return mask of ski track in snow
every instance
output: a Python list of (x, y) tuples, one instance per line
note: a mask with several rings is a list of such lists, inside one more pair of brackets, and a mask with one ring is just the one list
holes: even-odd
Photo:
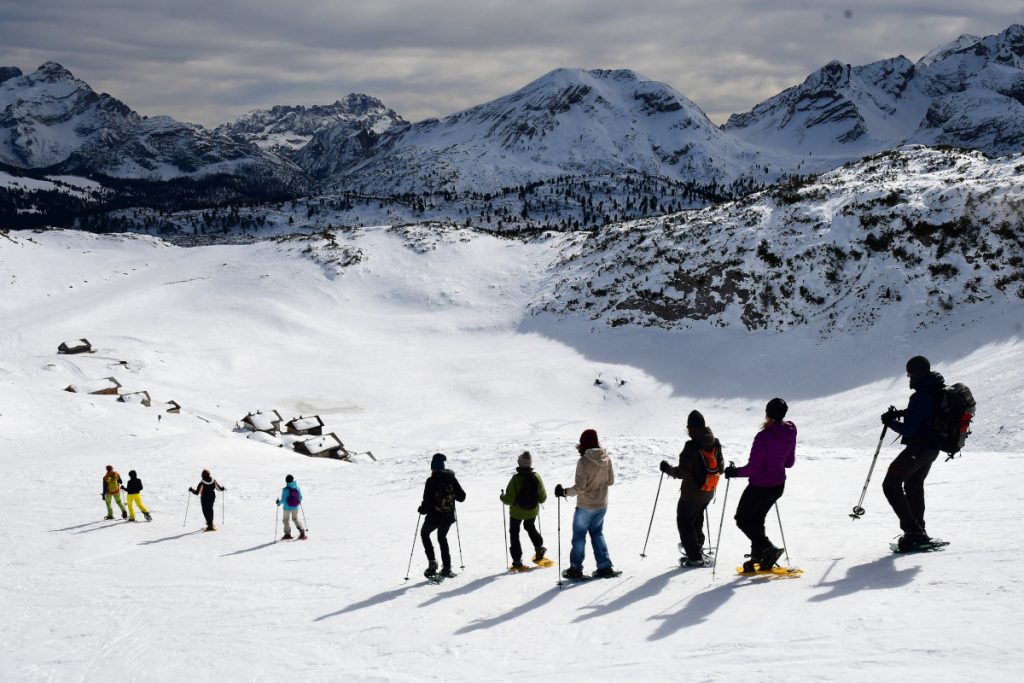
[[(726, 459), (744, 463), (766, 397), (685, 397), (633, 366), (596, 362), (566, 344), (516, 330), (527, 302), (544, 277), (543, 248), (481, 238), (418, 255), (388, 233), (366, 233), (368, 259), (330, 280), (317, 265), (272, 244), (176, 249), (149, 240), (62, 233), (33, 234), (34, 243), (0, 244), (6, 295), (0, 299), (0, 439), (12, 490), (0, 561), (0, 680), (89, 681), (117, 675), (159, 681), (308, 679), (375, 681), (557, 679), (734, 680), (1018, 680), (1024, 672), (1017, 638), (1024, 624), (1022, 593), (1014, 574), (1021, 460), (1021, 342), (1016, 337), (937, 366), (949, 380), (967, 382), (979, 397), (979, 420), (965, 456), (935, 463), (927, 484), (929, 532), (953, 542), (941, 553), (893, 556), (886, 545), (900, 531), (879, 486), (898, 445), (885, 443), (859, 521), (848, 516), (862, 489), (885, 405), (906, 405), (902, 355), (889, 350), (894, 378), (792, 403), (790, 415), (800, 429), (798, 453), (780, 508), (790, 558), (804, 576), (780, 579), (735, 576), (747, 546), (731, 519), (744, 482), (730, 481), (717, 570), (677, 570), (674, 481), (662, 484), (645, 560), (640, 555), (658, 485), (658, 460), (677, 456), (688, 410), (699, 407), (723, 442)], [(557, 587), (558, 567), (506, 574), (499, 491), (506, 486), (520, 451), (528, 447), (549, 491), (572, 480), (578, 432), (596, 426), (618, 469), (605, 528), (611, 554), (622, 578)], [(449, 536), (457, 578), (435, 586), (423, 579), (424, 555), (417, 543), (408, 580), (404, 582), (422, 486), (434, 451), (443, 451), (469, 495)], [(249, 409), (274, 407), (291, 416), (314, 406), (352, 451), (373, 450), (380, 462), (349, 463), (311, 458), (248, 441), (230, 429)], [(109, 462), (123, 475), (138, 469), (153, 523), (104, 522), (99, 479)], [(184, 405), (180, 416), (60, 390), (73, 381), (114, 375), (126, 386)], [(275, 543), (282, 530), (274, 504), (286, 473), (294, 473), (304, 492), (310, 541)], [(573, 501), (548, 499), (540, 523), (550, 557), (557, 558), (560, 515), (562, 569), (567, 566)], [(216, 503), (217, 533), (202, 533), (199, 500), (186, 493), (206, 466), (227, 489)], [(92, 355), (56, 356), (58, 342), (84, 335), (100, 349)], [(724, 480), (710, 514), (715, 538), (726, 492)], [(594, 386), (597, 377), (629, 379), (622, 387)], [(774, 513), (767, 518), (770, 538), (781, 543)], [(792, 354), (764, 372), (785, 373)], [(732, 343), (723, 352), (750, 352)]]

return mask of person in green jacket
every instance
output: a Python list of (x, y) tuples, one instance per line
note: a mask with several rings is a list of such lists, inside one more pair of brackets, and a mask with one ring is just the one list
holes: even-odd
[(516, 474), (512, 476), (506, 488), (500, 495), (501, 502), (510, 507), (510, 548), (513, 569), (523, 568), (520, 538), (520, 526), (524, 527), (534, 547), (533, 562), (539, 562), (544, 559), (546, 549), (543, 545), (543, 538), (534, 525), (539, 513), (540, 505), (546, 501), (547, 495), (541, 478), (532, 468), (532, 457), (529, 451), (524, 451), (518, 458)]

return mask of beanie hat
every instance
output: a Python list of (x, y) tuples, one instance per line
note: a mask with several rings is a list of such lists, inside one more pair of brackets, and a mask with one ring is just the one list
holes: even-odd
[(285, 479), (286, 483), (291, 483), (295, 480), (294, 479), (293, 475), (289, 474), (288, 476), (287, 474)]
[(586, 450), (593, 448), (600, 448), (597, 432), (593, 429), (585, 429), (580, 436), (579, 445), (581, 449)]
[(128, 472), (130, 478), (134, 478), (138, 475), (137, 474), (135, 470), (130, 470), (129, 473)]
[(689, 413), (687, 420), (687, 427), (698, 428), (702, 428), (706, 427), (705, 419), (701, 413), (696, 410), (694, 410)]
[(441, 470), (445, 469), (446, 456), (441, 453), (435, 453), (432, 457), (430, 466), (431, 470)]
[(768, 402), (765, 411), (768, 418), (777, 421), (782, 421), (788, 411), (788, 406), (785, 400), (777, 397)]
[(532, 467), (532, 457), (529, 451), (524, 451), (518, 458), (517, 462), (519, 467)]
[(930, 362), (926, 357), (918, 355), (909, 360), (906, 365), (906, 371), (913, 377), (914, 377), (926, 374), (930, 371)]

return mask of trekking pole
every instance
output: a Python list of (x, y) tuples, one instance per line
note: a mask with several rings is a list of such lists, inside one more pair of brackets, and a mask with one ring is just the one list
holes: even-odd
[(309, 527), (304, 510), (304, 506), (300, 503), (299, 507), (302, 513), (304, 526), (305, 526), (305, 531), (309, 531)]
[(416, 543), (416, 539), (418, 535), (420, 522), (422, 515), (418, 515), (412, 545), (410, 552), (409, 562), (407, 568), (407, 572), (406, 576), (404, 580), (407, 581), (409, 580), (409, 575), (411, 571), (411, 565), (415, 548)]
[(784, 550), (785, 550), (787, 566), (791, 565), (790, 558), (788, 552), (788, 546), (786, 543), (783, 529), (781, 519), (781, 515), (779, 509), (778, 503), (776, 501), (775, 507), (777, 514), (780, 530), (780, 534), (783, 544)]
[(191, 498), (191, 493), (187, 493), (187, 502), (186, 507), (185, 516), (183, 520), (183, 528), (186, 524), (187, 520), (187, 515)]
[(658, 499), (660, 495), (660, 491), (664, 477), (664, 472), (662, 472), (659, 479), (659, 482), (649, 525), (642, 552), (640, 553), (641, 558), (646, 558), (646, 549), (653, 524), (653, 520), (655, 515)]
[[(723, 506), (719, 530), (716, 542), (716, 551), (712, 566), (712, 578), (715, 578), (717, 566), (717, 560), (719, 555), (720, 543), (724, 521), (728, 492), (731, 479), (727, 479), (726, 487), (723, 497)], [(729, 466), (732, 466), (731, 461)]]
[[(502, 523), (505, 545), (505, 566), (508, 567), (509, 565), (508, 546), (508, 532), (505, 517), (505, 505), (502, 501)], [(503, 488), (500, 492), (503, 497), (505, 492)]]
[(852, 512), (849, 516), (854, 520), (858, 519), (865, 514), (865, 510), (862, 506), (867, 492), (872, 473), (882, 446), (889, 425), (884, 425), (878, 444), (874, 453), (866, 480), (859, 500), (857, 505), (853, 507)]
[(461, 537), (459, 527), (457, 513), (455, 515), (455, 523), (457, 534), (457, 538), (459, 547), (460, 559), (460, 569), (465, 569), (461, 541)]
[(225, 520), (225, 506), (226, 496), (224, 496), (222, 491), (222, 526), (224, 526)]
[(558, 558), (558, 578), (557, 585), (559, 589), (562, 587), (562, 579), (561, 560), (562, 556), (561, 553), (561, 532), (560, 497), (556, 496), (557, 512), (557, 536)]
[(711, 532), (710, 521), (710, 514), (707, 508), (705, 508), (705, 516), (707, 532), (707, 538), (709, 546), (708, 548), (709, 554), (712, 549), (710, 545)]
[(280, 508), (280, 505), (275, 505), (275, 527), (273, 539), (275, 544), (277, 541), (277, 528), (278, 512)]

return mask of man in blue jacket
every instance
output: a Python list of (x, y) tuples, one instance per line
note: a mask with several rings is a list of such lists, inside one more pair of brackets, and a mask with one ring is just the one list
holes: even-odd
[(302, 500), (302, 494), (293, 476), (289, 474), (285, 478), (286, 484), (281, 493), (280, 498), (276, 501), (279, 506), (283, 506), (284, 514), (284, 534), (281, 540), (288, 540), (292, 539), (290, 522), (294, 522), (300, 533), (298, 540), (307, 540), (305, 529), (299, 520), (298, 510)]
[(890, 465), (882, 484), (883, 491), (899, 520), (903, 535), (898, 542), (899, 550), (907, 550), (931, 542), (925, 531), (924, 513), (925, 509), (924, 482), (939, 451), (932, 443), (933, 423), (941, 392), (945, 384), (941, 374), (931, 371), (928, 359), (922, 356), (915, 356), (906, 363), (906, 370), (913, 393), (905, 410), (899, 411), (891, 410), (882, 415), (882, 423), (902, 436), (901, 442), (905, 447)]

